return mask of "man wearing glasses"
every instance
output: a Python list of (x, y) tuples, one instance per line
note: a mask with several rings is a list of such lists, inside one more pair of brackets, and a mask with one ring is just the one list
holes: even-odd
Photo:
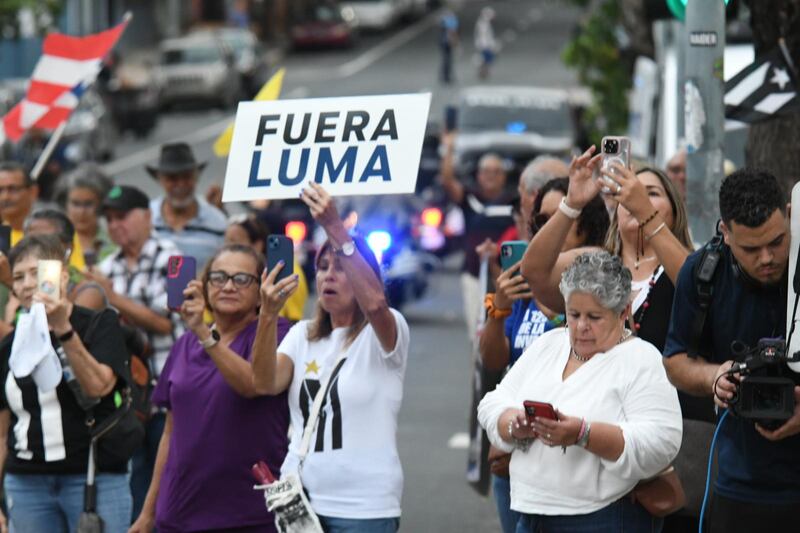
[(24, 222), (30, 213), (38, 197), (38, 187), (21, 165), (15, 162), (0, 162), (0, 216), (2, 223), (11, 227), (11, 246), (15, 245), (22, 238)]
[[(151, 379), (155, 382), (161, 373), (172, 345), (183, 332), (183, 326), (175, 314), (171, 315), (167, 305), (167, 267), (169, 256), (182, 254), (173, 242), (160, 238), (154, 234), (148, 196), (138, 189), (130, 186), (114, 186), (101, 203), (111, 239), (120, 249), (106, 258), (86, 276), (101, 285), (108, 296), (110, 305), (118, 310), (125, 321), (146, 331), (152, 352), (148, 360)], [(131, 488), (133, 499), (133, 517), (138, 516), (150, 482), (158, 445), (165, 424), (165, 413), (157, 412), (145, 423), (146, 437), (142, 447), (134, 454), (131, 478)]]

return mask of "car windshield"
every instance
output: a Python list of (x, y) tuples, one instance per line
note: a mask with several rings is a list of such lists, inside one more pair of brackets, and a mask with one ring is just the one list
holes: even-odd
[(251, 43), (245, 35), (238, 34), (223, 34), (222, 39), (231, 50), (238, 60), (242, 55), (251, 45)]
[(459, 127), (464, 132), (481, 131), (503, 131), (516, 134), (533, 133), (550, 136), (568, 136), (573, 126), (568, 105), (562, 100), (548, 97), (542, 98), (532, 95), (483, 95), (466, 97), (459, 112)]
[(195, 64), (212, 63), (220, 60), (221, 56), (219, 50), (213, 47), (203, 47), (198, 46), (190, 48), (166, 50), (162, 53), (162, 62), (167, 65), (178, 64)]

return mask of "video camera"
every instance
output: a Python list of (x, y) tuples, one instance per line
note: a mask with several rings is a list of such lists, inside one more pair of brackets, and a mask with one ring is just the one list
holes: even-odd
[(737, 380), (737, 391), (733, 399), (728, 402), (734, 414), (754, 421), (768, 429), (774, 429), (780, 426), (793, 415), (795, 406), (794, 393), (795, 382), (787, 376), (790, 372), (785, 363), (800, 361), (800, 352), (787, 356), (785, 342), (781, 339), (761, 339), (755, 348), (751, 348), (739, 341), (734, 341), (731, 347), (735, 360), (742, 361), (733, 364), (727, 375), (732, 376), (737, 373), (745, 379)]

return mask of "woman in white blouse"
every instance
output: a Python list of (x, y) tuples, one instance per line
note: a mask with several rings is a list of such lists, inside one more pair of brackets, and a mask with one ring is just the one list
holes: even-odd
[[(631, 272), (615, 257), (602, 250), (581, 255), (563, 274), (560, 289), (565, 300), (568, 328), (550, 331), (535, 340), (499, 385), (479, 403), (478, 417), (493, 444), (511, 453), (511, 508), (523, 514), (517, 532), (611, 531), (660, 531), (661, 522), (627, 496), (639, 481), (654, 476), (669, 465), (680, 448), (682, 433), (681, 413), (675, 390), (667, 379), (660, 353), (650, 344), (631, 335), (624, 325), (630, 309)], [(551, 403), (556, 410), (558, 421), (537, 417), (529, 422), (522, 407), (525, 400)]]

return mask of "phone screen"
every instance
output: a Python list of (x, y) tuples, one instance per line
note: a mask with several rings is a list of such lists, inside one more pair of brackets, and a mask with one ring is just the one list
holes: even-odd
[(60, 299), (60, 290), (61, 280), (62, 262), (58, 260), (39, 260), (37, 267), (37, 285), (39, 291), (57, 300)]

